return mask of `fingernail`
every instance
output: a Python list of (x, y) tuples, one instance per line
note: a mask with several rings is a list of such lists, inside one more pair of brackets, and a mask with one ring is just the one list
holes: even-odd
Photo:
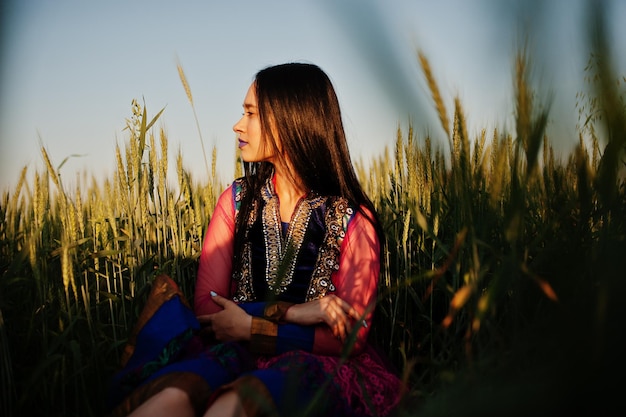
[(367, 322), (364, 320), (362, 320), (362, 323), (365, 328), (369, 327), (368, 326)]
[(213, 296), (217, 296), (217, 293), (213, 291), (210, 291), (210, 295)]

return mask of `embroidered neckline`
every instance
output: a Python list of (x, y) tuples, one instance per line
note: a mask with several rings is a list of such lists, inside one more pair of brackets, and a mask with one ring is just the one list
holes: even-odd
[[(279, 202), (271, 179), (268, 180), (261, 190), (262, 202), (257, 201), (253, 204), (246, 223), (241, 269), (232, 273), (236, 284), (236, 290), (233, 300), (237, 302), (257, 300), (253, 286), (251, 242), (246, 235), (257, 221), (261, 223), (265, 248), (265, 281), (269, 289), (278, 295), (286, 291), (293, 280), (299, 252), (303, 245), (313, 211), (326, 204), (324, 219), (325, 234), (315, 262), (304, 301), (309, 301), (321, 298), (336, 289), (330, 276), (339, 269), (340, 248), (354, 211), (343, 197), (321, 196), (315, 192), (310, 192), (299, 200), (287, 228), (287, 232), (283, 234), (283, 224), (280, 218)], [(240, 179), (234, 182), (235, 213), (238, 214), (242, 194), (246, 192), (244, 180)]]
[(302, 246), (311, 215), (314, 210), (324, 203), (325, 199), (313, 192), (299, 199), (295, 207), (284, 238), (282, 236), (279, 200), (274, 187), (274, 181), (268, 181), (262, 192), (262, 197), (265, 203), (261, 216), (265, 243), (266, 257), (266, 266), (265, 277), (269, 289), (277, 295), (285, 291), (292, 281), (299, 252)]

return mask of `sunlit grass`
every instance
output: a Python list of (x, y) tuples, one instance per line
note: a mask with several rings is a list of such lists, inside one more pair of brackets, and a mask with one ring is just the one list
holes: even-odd
[(164, 272), (175, 278), (186, 292), (192, 292), (195, 278), (195, 265), (201, 245), (201, 240), (221, 186), (215, 176), (203, 185), (196, 184), (182, 167), (182, 154), (177, 157), (177, 183), (168, 185), (168, 140), (163, 130), (153, 127), (161, 112), (149, 119), (146, 108), (133, 101), (131, 118), (127, 121), (128, 139), (126, 146), (116, 148), (116, 172), (113, 178), (79, 184), (72, 191), (66, 188), (46, 149), (40, 149), (46, 167), (43, 172), (35, 172), (32, 183), (28, 183), (25, 169), (15, 190), (3, 196), (1, 238), (2, 269), (0, 308), (5, 316), (0, 331), (2, 346), (2, 375), (12, 376), (3, 387), (3, 405), (20, 410), (42, 410), (42, 400), (51, 414), (66, 415), (71, 410), (101, 414), (107, 380), (118, 363), (119, 349), (124, 342), (142, 304), (143, 298), (155, 273)]
[[(380, 215), (387, 239), (381, 289), (372, 339), (404, 376), (410, 387), (399, 415), (482, 414), (504, 412), (520, 415), (535, 412), (550, 414), (558, 410), (575, 410), (585, 396), (593, 399), (598, 411), (613, 403), (615, 393), (605, 381), (625, 370), (622, 347), (626, 260), (626, 116), (623, 86), (626, 79), (613, 74), (600, 31), (588, 69), (591, 92), (578, 95), (580, 119), (574, 152), (557, 159), (546, 133), (549, 110), (549, 92), (538, 93), (529, 78), (530, 56), (523, 47), (514, 62), (515, 132), (481, 130), (474, 138), (467, 135), (465, 110), (459, 97), (448, 111), (426, 56), (417, 55), (449, 146), (442, 149), (432, 145), (439, 139), (419, 135), (413, 126), (397, 131), (395, 145), (367, 163), (357, 163), (357, 172)], [(198, 183), (183, 167), (183, 152), (176, 153), (174, 174), (168, 170), (170, 154), (166, 132), (157, 126), (162, 110), (150, 116), (145, 106), (133, 100), (125, 145), (117, 145), (111, 178), (85, 177), (71, 188), (63, 184), (59, 166), (42, 147), (44, 170), (30, 173), (24, 168), (15, 187), (0, 198), (0, 370), (2, 382), (0, 412), (3, 416), (36, 414), (43, 409), (50, 415), (102, 415), (107, 382), (118, 363), (120, 351), (144, 301), (152, 279), (162, 271), (177, 281), (187, 296), (192, 297), (202, 237), (223, 184), (216, 174), (217, 150), (212, 150), (210, 176)], [(193, 107), (190, 89), (179, 65), (180, 77)]]

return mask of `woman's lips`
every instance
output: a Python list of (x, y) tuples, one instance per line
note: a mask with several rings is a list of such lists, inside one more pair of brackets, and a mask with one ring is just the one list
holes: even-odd
[(247, 146), (247, 142), (240, 139), (239, 140), (239, 145), (238, 143), (239, 148), (241, 148), (245, 146), (246, 144)]

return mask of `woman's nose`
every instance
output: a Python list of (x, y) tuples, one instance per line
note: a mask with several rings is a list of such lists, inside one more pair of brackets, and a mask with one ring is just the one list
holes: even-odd
[(233, 127), (233, 131), (236, 133), (242, 132), (243, 130), (242, 125), (242, 121), (243, 117), (237, 121), (234, 125)]

